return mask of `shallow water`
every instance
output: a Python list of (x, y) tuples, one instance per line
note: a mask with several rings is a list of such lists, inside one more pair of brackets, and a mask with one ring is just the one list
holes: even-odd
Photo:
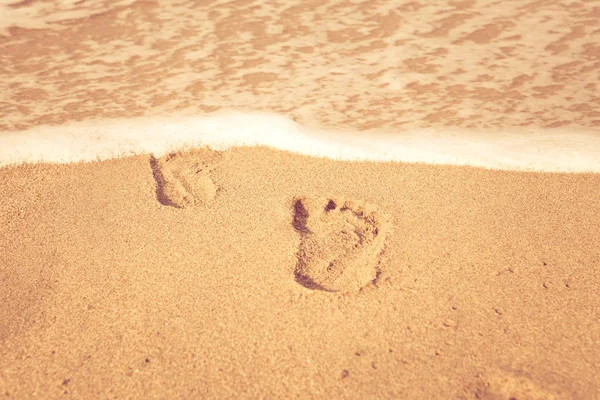
[(24, 162), (69, 162), (101, 160), (137, 154), (150, 153), (159, 156), (171, 151), (205, 145), (215, 149), (224, 150), (233, 146), (265, 146), (317, 157), (325, 157), (339, 160), (421, 162), (439, 164), (468, 165), (495, 169), (564, 172), (600, 172), (600, 137), (586, 131), (562, 130), (541, 130), (537, 132), (501, 132), (483, 134), (459, 128), (429, 129), (417, 128), (401, 133), (375, 133), (365, 134), (361, 132), (308, 129), (281, 115), (272, 114), (219, 112), (205, 117), (154, 118), (146, 117), (75, 123), (52, 127), (47, 126), (11, 133), (0, 133), (0, 166)]
[[(559, 171), (600, 171), (600, 99), (597, 95), (600, 66), (600, 31), (597, 27), (600, 10), (593, 2), (468, 0), (444, 2), (388, 1), (263, 2), (257, 1), (160, 2), (131, 0), (95, 2), (66, 1), (0, 0), (0, 165), (25, 161), (78, 161), (151, 151), (161, 153), (177, 147), (201, 143), (224, 147), (239, 144), (262, 144), (312, 155), (339, 158), (463, 164), (505, 169)], [(230, 110), (243, 117), (231, 119), (221, 112)], [(66, 124), (60, 129), (43, 128)], [(276, 113), (267, 117), (256, 112)], [(206, 127), (220, 125), (216, 131)]]

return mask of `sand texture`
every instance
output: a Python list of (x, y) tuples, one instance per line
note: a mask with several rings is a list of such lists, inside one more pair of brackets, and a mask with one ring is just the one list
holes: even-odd
[(598, 0), (452, 0), (448, 1), (258, 0), (157, 1), (153, 0), (0, 0), (0, 399), (196, 399), (201, 398), (595, 400), (600, 397), (600, 15)]
[(0, 170), (1, 267), (0, 387), (7, 398), (51, 397), (219, 398), (315, 398), (595, 399), (599, 397), (600, 333), (599, 175), (515, 173), (468, 168), (382, 163), (345, 163), (265, 149), (237, 148), (219, 156), (201, 151), (166, 160), (177, 171), (197, 171), (218, 158), (208, 175), (200, 171), (196, 184), (218, 188), (213, 199), (179, 208), (165, 202), (154, 159), (145, 156), (87, 164), (25, 166)]

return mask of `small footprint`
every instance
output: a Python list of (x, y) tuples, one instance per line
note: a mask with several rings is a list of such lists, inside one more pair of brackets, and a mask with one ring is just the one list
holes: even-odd
[(367, 203), (349, 200), (324, 198), (316, 199), (303, 198), (295, 200), (293, 225), (301, 237), (295, 273), (296, 281), (308, 288), (334, 292), (339, 291), (357, 291), (376, 280), (379, 273), (379, 263), (384, 247), (386, 237), (391, 227), (390, 218), (377, 210), (374, 206)]
[(156, 191), (159, 202), (164, 205), (168, 205), (180, 208), (184, 208), (202, 204), (209, 204), (216, 196), (218, 190), (209, 173), (214, 169), (221, 159), (221, 152), (214, 151), (206, 148), (185, 152), (179, 152), (171, 153), (158, 159), (152, 157), (150, 161), (157, 187)]

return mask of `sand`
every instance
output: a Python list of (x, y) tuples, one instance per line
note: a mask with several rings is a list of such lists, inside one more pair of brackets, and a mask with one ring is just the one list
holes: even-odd
[(152, 1), (0, 0), (0, 397), (9, 399), (98, 398), (233, 398), (600, 399), (600, 113), (598, 93), (600, 7), (593, 1), (527, 0), (401, 1)]
[[(465, 167), (331, 161), (262, 148), (236, 148), (217, 154), (205, 151), (174, 156), (177, 170), (211, 164), (206, 176), (215, 185), (214, 197), (187, 188), (197, 202), (180, 208), (168, 204), (152, 170), (156, 163), (146, 156), (83, 164), (22, 166), (0, 170), (2, 220), (0, 262), (2, 283), (0, 385), (8, 398), (69, 397), (169, 398), (192, 397), (464, 398), (587, 399), (598, 398), (600, 354), (599, 284), (599, 175), (502, 172)], [(336, 254), (309, 255), (309, 260), (340, 260), (350, 266), (355, 257), (365, 257), (377, 270), (376, 282), (329, 291), (308, 285), (296, 274), (306, 248), (296, 203), (305, 200), (313, 241), (326, 240), (339, 248)], [(345, 203), (364, 224), (369, 215), (389, 216), (389, 222), (373, 222), (386, 235), (383, 250), (353, 234), (340, 210)], [(336, 208), (320, 203), (325, 199), (337, 202)]]

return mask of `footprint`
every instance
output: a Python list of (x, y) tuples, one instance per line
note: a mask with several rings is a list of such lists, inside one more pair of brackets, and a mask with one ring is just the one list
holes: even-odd
[(556, 400), (563, 397), (551, 392), (528, 378), (525, 374), (521, 373), (510, 374), (506, 373), (502, 374), (501, 373), (485, 377), (481, 377), (475, 388), (471, 393), (477, 399), (502, 400)]
[(211, 177), (210, 173), (221, 159), (221, 152), (214, 151), (206, 148), (185, 152), (179, 152), (171, 153), (159, 159), (152, 157), (150, 161), (157, 187), (156, 191), (159, 202), (164, 205), (168, 205), (180, 208), (184, 208), (202, 204), (209, 204), (216, 196), (218, 189)]
[(296, 281), (308, 288), (329, 291), (357, 291), (376, 280), (379, 273), (379, 261), (384, 248), (385, 239), (391, 227), (390, 218), (377, 210), (375, 206), (362, 202), (349, 200), (324, 198), (316, 199), (302, 198), (295, 201), (293, 225), (301, 237), (295, 273)]

